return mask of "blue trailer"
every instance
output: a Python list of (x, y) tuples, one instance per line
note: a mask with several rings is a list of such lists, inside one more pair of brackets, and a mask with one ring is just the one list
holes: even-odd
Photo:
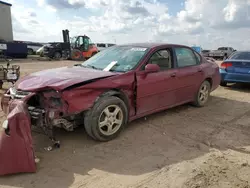
[(1, 55), (2, 55), (14, 58), (27, 58), (28, 52), (27, 44), (25, 43), (18, 42), (12, 41), (14, 42), (6, 41), (0, 41), (0, 50)]
[(193, 48), (196, 52), (201, 53), (202, 52), (202, 48), (199, 46), (193, 46), (190, 48)]

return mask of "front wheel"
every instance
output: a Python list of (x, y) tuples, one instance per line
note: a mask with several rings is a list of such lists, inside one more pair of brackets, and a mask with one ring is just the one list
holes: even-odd
[(99, 99), (99, 100), (94, 106), (91, 110), (89, 110), (85, 116), (84, 122), (84, 126), (86, 131), (89, 136), (98, 141), (108, 141), (113, 139), (117, 137), (123, 128), (127, 121), (128, 116), (128, 112), (127, 108), (125, 104), (120, 98), (112, 96), (107, 96), (109, 97), (103, 97)]
[(195, 97), (195, 100), (193, 104), (198, 107), (202, 107), (206, 105), (204, 104), (206, 104), (208, 100), (210, 95), (211, 85), (206, 79), (201, 85)]
[(55, 52), (54, 55), (54, 59), (59, 60), (62, 56), (60, 52)]

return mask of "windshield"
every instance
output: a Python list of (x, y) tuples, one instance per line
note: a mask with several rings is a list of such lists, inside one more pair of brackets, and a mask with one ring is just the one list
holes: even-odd
[(232, 54), (233, 55), (229, 57), (229, 59), (242, 60), (250, 60), (250, 52), (234, 52), (236, 53)]
[(106, 71), (122, 72), (126, 72), (132, 70), (139, 62), (146, 53), (148, 50), (148, 48), (135, 47), (127, 46), (115, 46), (108, 48), (98, 53), (97, 54), (81, 64), (83, 66)]
[(227, 50), (227, 47), (221, 47), (219, 48), (217, 49), (219, 50)]

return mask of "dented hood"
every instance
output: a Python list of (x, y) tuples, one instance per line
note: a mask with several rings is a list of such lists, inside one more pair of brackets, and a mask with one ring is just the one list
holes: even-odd
[(97, 79), (101, 79), (107, 77), (113, 76), (117, 74), (117, 73), (110, 72), (92, 69), (90, 68), (84, 68), (82, 67), (77, 66), (73, 67), (65, 67), (53, 69), (46, 70), (34, 73), (24, 77), (20, 79), (16, 82), (16, 88), (25, 91), (36, 91), (41, 90), (47, 88), (52, 88), (59, 91), (64, 89), (70, 86), (81, 83), (87, 83)]

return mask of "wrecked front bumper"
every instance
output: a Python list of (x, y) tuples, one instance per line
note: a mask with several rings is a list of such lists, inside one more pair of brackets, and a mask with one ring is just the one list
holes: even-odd
[(7, 116), (7, 118), (2, 125), (3, 131), (0, 132), (0, 175), (4, 175), (25, 172), (36, 172), (35, 157), (33, 147), (31, 132), (32, 122), (38, 118), (40, 118), (45, 112), (43, 109), (35, 108), (31, 106), (28, 106), (27, 101), (36, 94), (29, 93), (26, 95), (17, 95), (13, 96), (10, 91), (7, 91), (2, 98), (1, 103), (2, 109)]
[(31, 132), (31, 123), (28, 111), (26, 105), (23, 101), (19, 100), (20, 101), (15, 101), (15, 106), (10, 112), (7, 117), (7, 120), (3, 124), (3, 130), (0, 135), (0, 175), (4, 175), (25, 172), (36, 172), (35, 157), (33, 147)]

